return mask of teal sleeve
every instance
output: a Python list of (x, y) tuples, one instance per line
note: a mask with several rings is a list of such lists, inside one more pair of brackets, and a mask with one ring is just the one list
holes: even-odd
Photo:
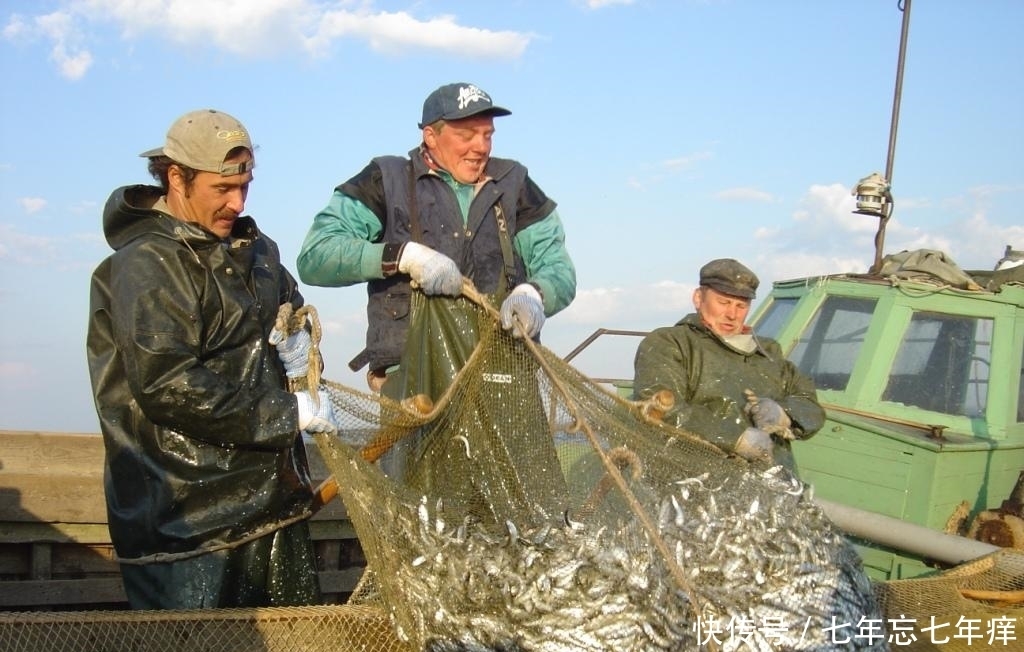
[(565, 245), (565, 235), (563, 226), (557, 210), (553, 210), (547, 217), (521, 230), (515, 237), (515, 244), (525, 264), (528, 280), (539, 287), (543, 298), (545, 314), (549, 317), (559, 312), (571, 303), (576, 293), (576, 271)]
[(326, 207), (316, 215), (302, 245), (297, 261), (297, 270), (302, 281), (312, 286), (341, 287), (383, 277), (382, 262), (384, 243), (380, 241), (383, 231), (380, 221), (372, 211), (361, 202), (336, 190)]

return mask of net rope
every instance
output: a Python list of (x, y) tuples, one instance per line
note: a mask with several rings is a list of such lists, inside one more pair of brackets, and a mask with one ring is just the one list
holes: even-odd
[[(321, 380), (341, 421), (338, 432), (314, 435), (321, 454), (332, 473), (367, 558), (367, 580), (352, 599), (386, 610), (399, 640), (419, 650), (640, 650), (831, 649), (829, 625), (884, 619), (857, 554), (812, 501), (805, 487), (780, 467), (761, 468), (727, 455), (696, 435), (667, 426), (656, 418), (664, 407), (658, 400), (630, 402), (591, 380), (540, 345), (502, 329), (495, 309), (467, 283), (462, 296), (444, 309), (459, 312), (475, 344), (452, 382), (439, 397), (413, 395), (397, 400), (361, 393), (326, 379)], [(843, 649), (887, 649), (880, 642), (867, 639)], [(385, 473), (388, 455), (399, 455), (398, 473)], [(428, 309), (430, 300), (414, 294), (413, 311)]]
[[(762, 468), (729, 456), (692, 433), (665, 426), (659, 418), (671, 401), (663, 395), (641, 402), (628, 401), (583, 374), (540, 345), (502, 330), (494, 307), (467, 283), (462, 297), (435, 304), (415, 292), (412, 310), (452, 313), (456, 332), (472, 344), (449, 385), (435, 396), (415, 392), (393, 397), (366, 393), (322, 377), (316, 308), (282, 308), (279, 325), (288, 332), (308, 326), (312, 334), (309, 377), (289, 383), (293, 391), (316, 386), (328, 392), (339, 430), (315, 435), (315, 442), (332, 476), (317, 492), (321, 504), (340, 494), (366, 556), (367, 567), (347, 604), (316, 607), (146, 612), (0, 612), (0, 649), (13, 652), (188, 651), (360, 650), (366, 652), (530, 652), (809, 650), (936, 650), (1019, 649), (1016, 638), (1002, 645), (962, 634), (1024, 629), (1024, 552), (1008, 549), (925, 578), (871, 583), (854, 549), (814, 503), (809, 489), (780, 467)], [(923, 627), (948, 622), (941, 645)]]

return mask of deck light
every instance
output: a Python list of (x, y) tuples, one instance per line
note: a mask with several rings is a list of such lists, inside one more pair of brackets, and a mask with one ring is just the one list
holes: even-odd
[(859, 181), (852, 193), (856, 198), (856, 209), (854, 213), (874, 216), (881, 218), (887, 217), (891, 207), (890, 185), (879, 173), (875, 172)]

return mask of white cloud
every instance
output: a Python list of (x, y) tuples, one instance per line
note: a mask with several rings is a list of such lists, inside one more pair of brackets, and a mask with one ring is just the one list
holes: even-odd
[(265, 57), (284, 52), (299, 52), (314, 56), (324, 55), (335, 40), (345, 38), (365, 41), (376, 51), (395, 53), (417, 50), (438, 52), (479, 59), (514, 59), (521, 56), (533, 38), (530, 34), (461, 25), (455, 16), (445, 15), (422, 19), (405, 12), (373, 11), (371, 2), (362, 3), (355, 9), (344, 8), (355, 2), (319, 2), (315, 0), (223, 0), (213, 3), (202, 0), (65, 0), (60, 11), (28, 18), (19, 14), (10, 18), (2, 33), (8, 40), (44, 38), (52, 43), (50, 56), (65, 77), (78, 80), (93, 66), (94, 56), (84, 45), (88, 25), (112, 22), (120, 31), (123, 38), (130, 41), (154, 37), (183, 46), (209, 46), (243, 57)]
[(84, 37), (78, 24), (78, 18), (73, 10), (63, 10), (28, 18), (16, 14), (11, 17), (1, 32), (5, 39), (30, 41), (41, 37), (51, 42), (50, 58), (56, 65), (61, 75), (71, 80), (77, 80), (84, 76), (93, 63), (93, 56), (82, 44)]
[(25, 22), (24, 17), (18, 14), (14, 14), (10, 18), (7, 24), (0, 33), (4, 39), (13, 41), (27, 37), (32, 28)]
[(422, 21), (405, 12), (384, 12), (374, 13), (336, 11), (323, 14), (315, 34), (307, 40), (307, 48), (313, 53), (321, 53), (334, 38), (354, 37), (366, 40), (375, 51), (397, 53), (412, 49), (442, 52), (473, 58), (496, 59), (514, 59), (520, 57), (531, 40), (531, 36), (511, 31), (495, 31), (459, 25), (454, 16), (442, 16)]
[(636, 324), (659, 324), (676, 319), (690, 308), (693, 285), (667, 280), (627, 288), (607, 287), (580, 290), (572, 303), (557, 317), (560, 323), (581, 326), (629, 328)]
[(38, 371), (27, 363), (19, 362), (0, 361), (0, 377), (7, 378), (13, 378), (15, 379), (30, 375), (36, 375)]
[(22, 206), (26, 213), (32, 214), (40, 211), (47, 206), (47, 200), (42, 198), (34, 197), (23, 197), (18, 199), (18, 203)]
[(600, 9), (605, 7), (621, 5), (632, 5), (636, 0), (586, 0), (586, 6), (590, 9)]
[(26, 234), (17, 230), (13, 225), (0, 223), (0, 263), (7, 262), (12, 262), (16, 264), (28, 264), (33, 265), (48, 264), (57, 258), (57, 246), (53, 238)]
[[(874, 261), (879, 219), (854, 213), (855, 201), (848, 188), (839, 183), (825, 185), (812, 185), (800, 201), (789, 225), (756, 229), (754, 236), (759, 254), (750, 262), (763, 278), (784, 279), (843, 272), (866, 273)], [(881, 254), (886, 255), (904, 250), (931, 249), (945, 252), (963, 269), (992, 269), (1007, 245), (1024, 244), (1024, 225), (995, 225), (988, 217), (989, 204), (994, 196), (1020, 190), (1011, 186), (979, 186), (958, 197), (939, 201), (928, 198), (899, 199), (885, 229)], [(926, 227), (910, 226), (924, 221)]]
[(596, 288), (587, 290), (580, 290), (573, 301), (559, 316), (559, 320), (579, 324), (607, 323), (609, 316), (620, 314), (623, 309), (624, 290), (619, 288)]
[(692, 169), (696, 163), (713, 158), (713, 153), (704, 151), (672, 159), (665, 160), (663, 163), (664, 167), (675, 170), (685, 170)]

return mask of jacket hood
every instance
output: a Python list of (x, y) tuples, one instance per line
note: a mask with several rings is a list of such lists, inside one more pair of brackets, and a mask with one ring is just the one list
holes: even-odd
[[(220, 243), (219, 237), (197, 224), (180, 220), (153, 207), (165, 193), (161, 188), (149, 185), (132, 185), (119, 188), (110, 195), (103, 210), (103, 231), (109, 246), (116, 251), (141, 236), (161, 235), (172, 239), (181, 241), (194, 248), (200, 248)], [(233, 226), (232, 236), (252, 238), (256, 236), (255, 223), (249, 217), (240, 217)]]

